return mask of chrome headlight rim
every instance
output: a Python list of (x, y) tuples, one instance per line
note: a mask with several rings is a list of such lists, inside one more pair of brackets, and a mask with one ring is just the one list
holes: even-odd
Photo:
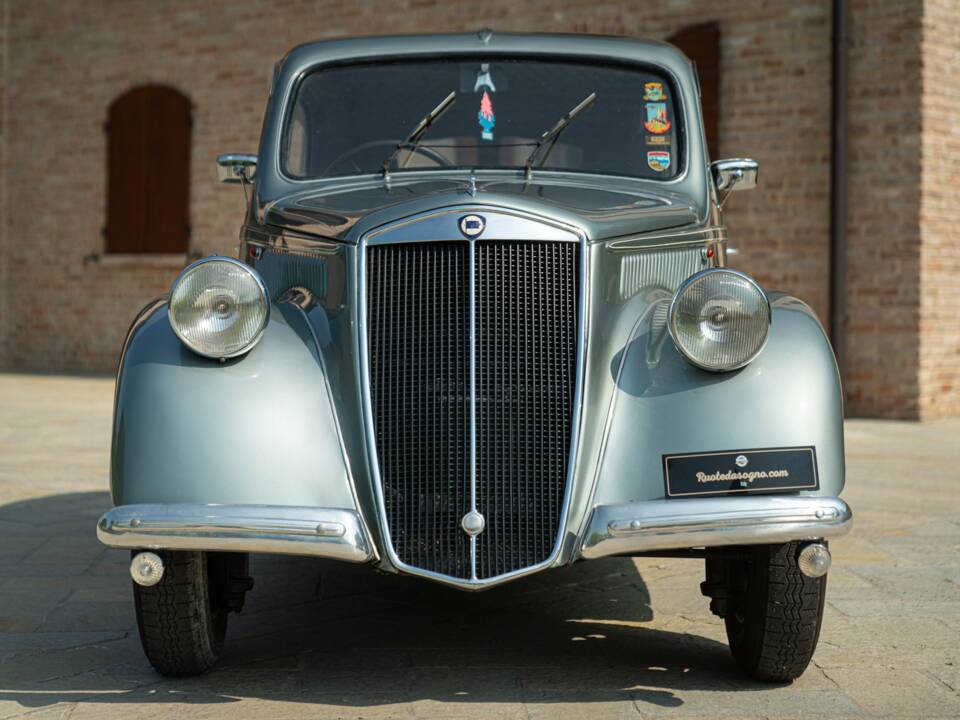
[[(761, 354), (769, 339), (769, 330), (772, 323), (772, 309), (768, 295), (758, 282), (743, 272), (724, 267), (708, 268), (695, 273), (682, 282), (672, 297), (668, 311), (668, 331), (675, 347), (691, 365), (705, 371), (718, 374), (739, 370), (750, 364)], [(690, 353), (678, 339), (675, 328), (677, 303), (685, 291), (692, 285), (703, 277), (712, 274), (723, 274), (730, 275), (746, 282), (756, 290), (766, 306), (768, 323), (763, 340), (754, 352), (738, 363), (721, 367), (704, 364)]]
[[(271, 306), (270, 297), (266, 286), (261, 276), (256, 270), (240, 260), (227, 256), (212, 255), (192, 262), (180, 271), (172, 283), (167, 298), (167, 307), (169, 323), (174, 333), (183, 344), (192, 352), (201, 357), (214, 360), (224, 361), (240, 357), (248, 353), (259, 343), (265, 332), (270, 320)], [(248, 343), (241, 348), (227, 353), (209, 353), (197, 348), (183, 333), (174, 320), (173, 314), (170, 304), (175, 291), (182, 280), (199, 267), (214, 262), (226, 263), (237, 267), (247, 273), (255, 282), (263, 298), (265, 309), (263, 320), (258, 330)]]

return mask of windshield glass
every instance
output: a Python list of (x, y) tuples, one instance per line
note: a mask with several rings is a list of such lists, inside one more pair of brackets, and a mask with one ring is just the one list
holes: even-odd
[(679, 173), (679, 132), (672, 88), (665, 77), (644, 69), (581, 62), (494, 58), (469, 60), (459, 58), (333, 66), (313, 72), (300, 83), (285, 129), (281, 161), (286, 175), (298, 178), (317, 178), (380, 172), (389, 156), (448, 95), (455, 93), (453, 104), (432, 120), (417, 142), (406, 145), (390, 163), (390, 172), (450, 167), (473, 168), (523, 169), (541, 136), (594, 92), (596, 100), (568, 122), (560, 134), (547, 140), (531, 164), (537, 168), (669, 179)]

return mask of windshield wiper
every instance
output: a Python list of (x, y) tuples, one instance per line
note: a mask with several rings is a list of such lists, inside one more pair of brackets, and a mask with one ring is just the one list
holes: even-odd
[(402, 149), (409, 149), (409, 154), (401, 167), (405, 167), (419, 144), (420, 139), (427, 129), (453, 105), (456, 99), (456, 91), (451, 91), (436, 107), (423, 117), (413, 130), (405, 139), (398, 143), (396, 147), (383, 163), (382, 168), (384, 179), (389, 181), (389, 168)]
[(548, 141), (550, 143), (539, 164), (545, 163), (560, 136), (563, 132), (579, 114), (588, 108), (595, 102), (597, 95), (594, 91), (557, 121), (555, 125), (543, 134), (527, 158), (525, 165), (525, 176), (528, 182), (532, 177), (532, 168), (541, 150)]

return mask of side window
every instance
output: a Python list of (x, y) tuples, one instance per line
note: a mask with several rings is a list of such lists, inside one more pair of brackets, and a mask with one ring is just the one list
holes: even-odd
[(703, 115), (708, 148), (713, 159), (719, 157), (719, 104), (720, 82), (720, 33), (718, 23), (707, 23), (682, 29), (666, 40), (675, 45), (695, 63), (699, 78)]
[(307, 173), (307, 151), (306, 134), (307, 130), (305, 113), (305, 109), (301, 104), (297, 103), (290, 121), (287, 137), (286, 157), (287, 161), (287, 171), (296, 177), (304, 177)]
[(189, 194), (191, 127), (191, 103), (186, 96), (169, 87), (153, 85), (135, 88), (116, 98), (109, 107), (107, 126), (107, 218), (105, 233), (107, 253), (187, 253), (189, 249)]

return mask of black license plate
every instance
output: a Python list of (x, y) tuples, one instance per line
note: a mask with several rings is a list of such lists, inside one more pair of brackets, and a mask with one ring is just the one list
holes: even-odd
[(819, 489), (819, 483), (815, 447), (772, 448), (702, 453), (663, 455), (663, 466), (667, 497), (676, 497), (739, 493), (774, 492)]

